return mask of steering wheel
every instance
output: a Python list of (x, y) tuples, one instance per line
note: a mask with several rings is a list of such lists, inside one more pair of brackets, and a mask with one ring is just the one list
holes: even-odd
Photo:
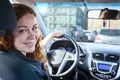
[[(75, 48), (75, 53), (74, 54), (71, 52), (64, 50), (57, 50), (59, 49), (49, 50), (49, 51), (47, 55), (48, 61), (48, 70), (50, 75), (55, 77), (59, 77), (64, 76), (71, 72), (75, 67), (78, 62), (80, 57), (79, 56), (79, 51), (78, 46), (75, 40), (71, 38), (71, 37), (67, 35), (64, 35), (60, 38), (64, 38), (71, 42)], [(73, 63), (66, 69), (66, 66), (68, 66), (67, 62), (68, 63), (71, 62)]]

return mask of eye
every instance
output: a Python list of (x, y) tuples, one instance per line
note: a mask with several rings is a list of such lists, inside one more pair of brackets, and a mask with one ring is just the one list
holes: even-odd
[(31, 29), (34, 30), (38, 30), (38, 28), (39, 27), (35, 26)]
[(23, 33), (27, 31), (26, 29), (21, 29), (17, 32), (22, 33)]

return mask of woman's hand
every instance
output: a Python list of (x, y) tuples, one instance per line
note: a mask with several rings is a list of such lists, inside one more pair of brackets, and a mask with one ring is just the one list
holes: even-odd
[(60, 31), (57, 31), (49, 33), (52, 35), (52, 38), (58, 38), (62, 36), (63, 34), (64, 36), (64, 32)]
[(40, 43), (41, 46), (45, 46), (49, 44), (50, 40), (53, 38), (60, 38), (63, 34), (64, 36), (64, 32), (60, 31), (54, 31), (56, 32), (52, 32), (47, 35)]

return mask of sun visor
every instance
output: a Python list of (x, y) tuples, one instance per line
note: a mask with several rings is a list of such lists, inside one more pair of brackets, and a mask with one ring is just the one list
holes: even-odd
[(16, 26), (16, 18), (15, 13), (10, 2), (8, 1), (10, 0), (0, 0), (0, 36), (8, 35), (12, 33)]

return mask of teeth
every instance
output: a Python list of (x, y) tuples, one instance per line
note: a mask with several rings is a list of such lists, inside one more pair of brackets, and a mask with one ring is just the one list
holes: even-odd
[(33, 41), (32, 43), (26, 43), (24, 44), (30, 45), (34, 45)]

